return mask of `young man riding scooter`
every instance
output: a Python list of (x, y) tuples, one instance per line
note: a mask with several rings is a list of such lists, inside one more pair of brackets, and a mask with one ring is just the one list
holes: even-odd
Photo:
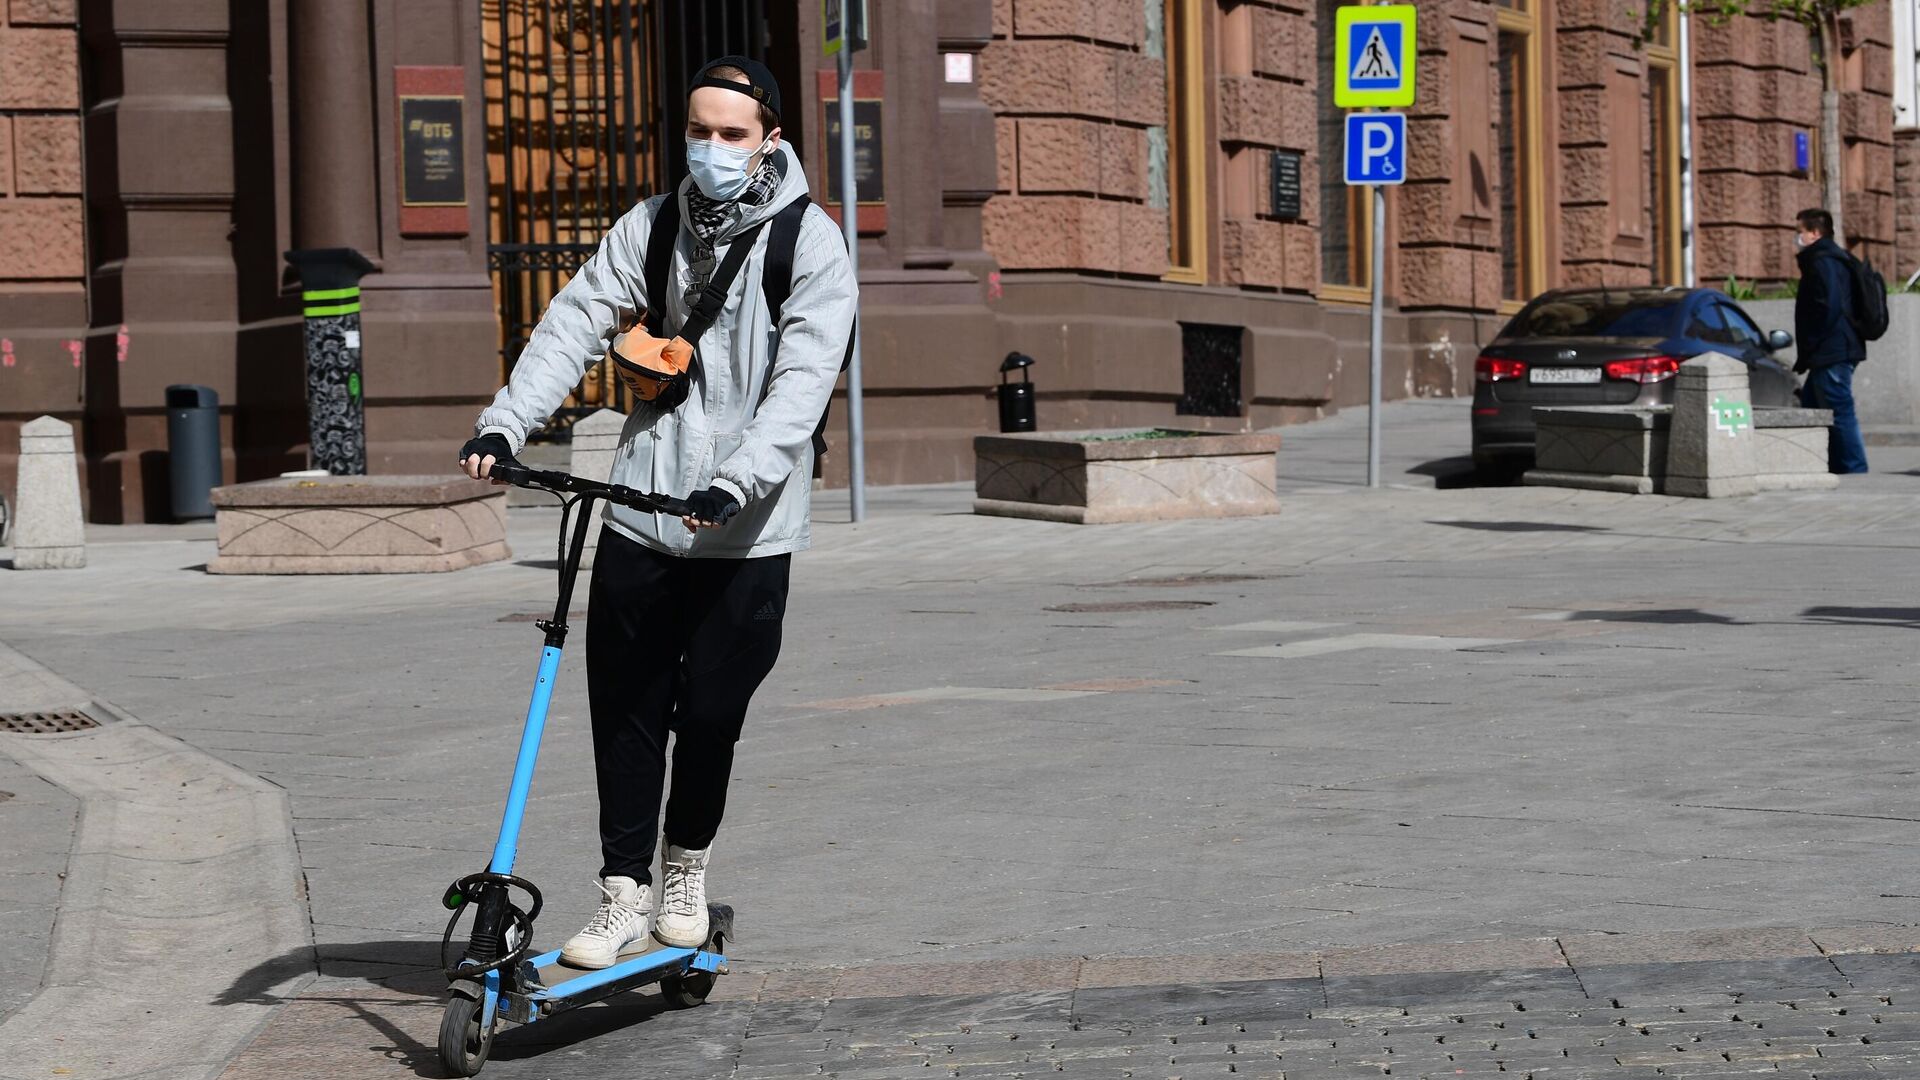
[[(604, 969), (648, 935), (674, 947), (699, 948), (709, 935), (705, 879), (749, 699), (776, 662), (786, 607), (791, 553), (808, 547), (813, 441), (847, 352), (857, 306), (857, 286), (840, 231), (823, 210), (803, 203), (808, 186), (797, 157), (780, 139), (781, 90), (763, 64), (732, 55), (705, 65), (689, 87), (686, 138), (690, 177), (672, 194), (651, 198), (622, 217), (553, 301), (459, 459), (475, 479), (514, 454), (603, 356), (639, 397), (616, 450), (611, 482), (645, 491), (684, 492), (694, 512), (678, 520), (610, 506), (592, 574), (587, 632), (587, 662), (603, 857), (598, 910), (561, 953), (568, 965)], [(671, 794), (665, 806), (663, 875), (656, 908), (652, 876), (670, 730), (675, 734)]]

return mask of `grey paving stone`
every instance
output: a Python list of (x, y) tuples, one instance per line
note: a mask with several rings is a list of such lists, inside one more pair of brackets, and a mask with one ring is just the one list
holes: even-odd
[(1487, 1002), (1524, 1002), (1528, 1009), (1587, 1004), (1590, 1000), (1570, 968), (1542, 968), (1492, 972), (1450, 972), (1387, 976), (1355, 976), (1323, 980), (1329, 1007), (1364, 1004), (1401, 1006), (1411, 1008), (1442, 1001), (1458, 1003)]
[[(1191, 1027), (1214, 1027), (1255, 1020), (1268, 1023), (1306, 1017), (1309, 1011), (1321, 1006), (1326, 999), (1318, 980), (1289, 979), (1203, 985), (1099, 988), (1076, 990), (1072, 1000), (1072, 1020), (1082, 1025), (1182, 1024)], [(1208, 1033), (1200, 1037), (1226, 1038), (1226, 1033)]]
[(1726, 998), (1734, 1008), (1745, 998), (1764, 1002), (1776, 997), (1803, 997), (1817, 991), (1852, 989), (1844, 976), (1823, 956), (1776, 960), (1612, 965), (1579, 969), (1579, 980), (1588, 995), (1597, 1000), (1616, 1000), (1628, 1004), (1692, 997)]

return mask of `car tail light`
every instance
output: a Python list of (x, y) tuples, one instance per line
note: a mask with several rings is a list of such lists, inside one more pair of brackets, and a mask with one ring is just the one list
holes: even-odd
[(1489, 383), (1514, 379), (1525, 378), (1529, 366), (1525, 361), (1483, 354), (1476, 359), (1475, 372), (1476, 381)]
[(1658, 383), (1675, 377), (1681, 364), (1680, 358), (1668, 356), (1655, 356), (1608, 362), (1602, 367), (1606, 378), (1638, 382), (1642, 384)]

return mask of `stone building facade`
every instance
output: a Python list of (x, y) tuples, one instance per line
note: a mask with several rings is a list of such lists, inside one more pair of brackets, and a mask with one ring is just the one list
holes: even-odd
[[(1524, 298), (1556, 285), (1680, 280), (1679, 62), (1671, 25), (1642, 43), (1629, 0), (1422, 0), (1408, 182), (1388, 194), (1384, 264), (1369, 267), (1369, 200), (1340, 181), (1341, 113), (1330, 105), (1332, 0), (872, 0), (872, 46), (858, 55), (857, 96), (877, 103), (872, 201), (860, 213), (868, 464), (872, 483), (966, 479), (973, 435), (993, 429), (996, 366), (1011, 349), (1032, 354), (1043, 429), (1165, 423), (1236, 430), (1281, 424), (1365, 401), (1368, 291), (1377, 271), (1387, 300), (1387, 396), (1468, 393), (1477, 347)], [(18, 425), (44, 412), (78, 423), (91, 518), (100, 522), (165, 517), (164, 386), (200, 382), (220, 391), (230, 479), (252, 479), (306, 464), (299, 289), (281, 254), (292, 247), (354, 246), (379, 267), (363, 284), (368, 427), (374, 472), (440, 472), (514, 355), (529, 323), (600, 229), (674, 173), (676, 90), (693, 51), (762, 54), (789, 89), (785, 126), (824, 205), (830, 62), (822, 54), (819, 4), (676, 0), (271, 0), (237, 5), (218, 0), (0, 0), (0, 331), (0, 492), (10, 488)], [(1819, 202), (1819, 60), (1803, 27), (1748, 18), (1692, 26), (1697, 276), (1706, 284), (1792, 277), (1791, 215)], [(1920, 153), (1913, 118), (1912, 0), (1851, 12), (1839, 45), (1846, 221), (1857, 247), (1903, 276), (1920, 266)], [(427, 71), (464, 101), (466, 208), (423, 230), (401, 202), (396, 98)], [(619, 405), (610, 380), (590, 374), (571, 406)], [(845, 482), (844, 424), (835, 421), (826, 481)], [(1297, 208), (1275, 202), (1275, 170), (1297, 180)]]

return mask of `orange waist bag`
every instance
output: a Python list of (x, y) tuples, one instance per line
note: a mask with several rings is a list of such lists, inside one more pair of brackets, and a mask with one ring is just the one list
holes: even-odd
[(682, 393), (692, 365), (693, 347), (689, 342), (678, 336), (668, 339), (654, 337), (642, 327), (637, 327), (616, 338), (608, 355), (618, 375), (633, 394), (642, 400), (650, 403)]
[[(648, 310), (643, 321), (615, 339), (608, 355), (621, 379), (639, 399), (664, 410), (676, 409), (690, 391), (696, 344), (724, 309), (731, 287), (747, 259), (765, 222), (758, 222), (732, 239), (725, 257), (701, 291), (678, 335), (669, 338), (657, 336), (663, 331), (663, 320)], [(662, 245), (661, 254), (664, 261), (659, 278), (665, 281), (672, 250)], [(656, 256), (650, 240), (648, 256), (650, 266)], [(678, 229), (676, 212), (672, 228)]]

